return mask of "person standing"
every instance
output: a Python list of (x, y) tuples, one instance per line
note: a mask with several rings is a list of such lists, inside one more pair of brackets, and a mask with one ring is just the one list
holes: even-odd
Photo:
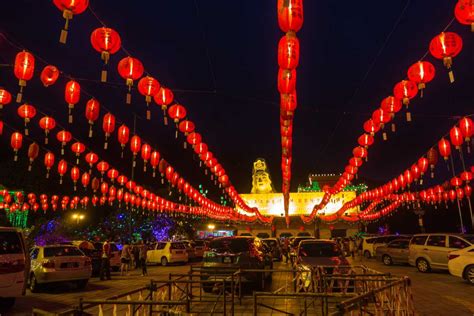
[(100, 280), (105, 280), (106, 277), (108, 279), (106, 280), (111, 280), (110, 267), (110, 260), (111, 248), (110, 243), (106, 239), (102, 246), (101, 266), (100, 269)]
[(147, 262), (146, 264), (147, 258), (147, 247), (143, 241), (141, 241), (139, 248), (139, 260), (142, 270), (142, 276), (146, 276), (147, 274)]
[(285, 263), (288, 263), (289, 257), (289, 239), (287, 238), (285, 238), (283, 244), (282, 248), (283, 254), (285, 257)]
[(349, 240), (349, 249), (352, 259), (355, 259), (355, 252), (357, 248), (355, 239), (351, 237)]
[(122, 249), (121, 256), (121, 269), (120, 267), (121, 272), (121, 276), (123, 275), (124, 271), (127, 276), (129, 268), (131, 257), (131, 253), (130, 244), (129, 246), (128, 242), (125, 242)]

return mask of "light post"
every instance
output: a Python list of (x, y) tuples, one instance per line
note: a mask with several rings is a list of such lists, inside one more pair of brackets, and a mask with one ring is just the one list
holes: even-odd
[(208, 224), (207, 228), (208, 226), (208, 228), (211, 232), (214, 237), (214, 233), (215, 225), (211, 223), (209, 224)]
[(84, 214), (76, 213), (75, 212), (72, 216), (72, 219), (75, 220), (77, 225), (79, 225), (79, 224), (83, 219), (84, 221), (85, 216)]

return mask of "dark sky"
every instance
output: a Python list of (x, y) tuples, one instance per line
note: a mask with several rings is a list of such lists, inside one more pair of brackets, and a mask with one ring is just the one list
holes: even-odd
[[(91, 1), (91, 6), (103, 22), (120, 33), (124, 47), (143, 62), (147, 71), (175, 92), (176, 99), (188, 109), (188, 115), (225, 168), (238, 190), (246, 194), (250, 189), (252, 161), (258, 157), (266, 158), (276, 187), (281, 187), (280, 163), (279, 98), (276, 85), (277, 67), (277, 42), (283, 34), (278, 27), (275, 1), (240, 0), (236, 1), (199, 0), (151, 1), (97, 1)], [(439, 33), (453, 18), (454, 0), (374, 1), (323, 1), (307, 0), (304, 4), (305, 23), (300, 33), (301, 55), (297, 84), (299, 106), (296, 111), (294, 125), (292, 189), (306, 181), (308, 173), (338, 173), (342, 171), (362, 130), (362, 124), (379, 105), (380, 101), (391, 92), (395, 83), (406, 77), (407, 68), (424, 55), (433, 36)], [(100, 55), (90, 45), (90, 32), (101, 25), (89, 11), (72, 19), (67, 46), (57, 42), (64, 22), (60, 11), (48, 0), (3, 0), (0, 16), (0, 30), (8, 39), (25, 48), (74, 77), (90, 79), (80, 81), (83, 88), (94, 95), (115, 114), (119, 120), (131, 126), (134, 112), (143, 118), (145, 114), (144, 98), (135, 91), (132, 107), (124, 103), (125, 87), (112, 84), (104, 85), (93, 81), (99, 79), (101, 64)], [(416, 98), (412, 103), (413, 122), (406, 124), (403, 113), (396, 117), (398, 130), (384, 143), (380, 134), (369, 153), (369, 162), (361, 168), (361, 176), (379, 182), (389, 180), (410, 165), (456, 123), (456, 116), (473, 113), (472, 92), (474, 73), (472, 34), (467, 26), (461, 26), (455, 21), (449, 30), (458, 32), (464, 38), (464, 49), (454, 61), (455, 83), (449, 84), (447, 72), (440, 61), (427, 57), (436, 67), (437, 75), (427, 88), (423, 99)], [(191, 151), (182, 149), (183, 138), (175, 142), (173, 126), (163, 127), (161, 111), (155, 106), (151, 123), (139, 118), (137, 132), (163, 153), (164, 157), (187, 179), (211, 188)], [(54, 115), (66, 127), (67, 106), (63, 98), (64, 77), (54, 86), (44, 89), (36, 76), (26, 87), (25, 98), (44, 112)], [(97, 127), (93, 143), (86, 138), (87, 125), (83, 112), (87, 97), (83, 95), (75, 111), (76, 123), (71, 130), (81, 140), (124, 173), (129, 174), (130, 162), (117, 158), (119, 148), (115, 134), (109, 151), (102, 150), (103, 134)], [(11, 65), (18, 48), (1, 39), (0, 44), (0, 62)], [(0, 82), (11, 90), (18, 91), (11, 67), (1, 67)], [(110, 58), (109, 83), (122, 83), (115, 66), (125, 54), (120, 52)], [(16, 106), (8, 106), (4, 111), (4, 121), (18, 127), (22, 124), (16, 114)], [(3, 149), (10, 140), (2, 138)], [(46, 65), (38, 60), (37, 70)], [(41, 135), (36, 126), (32, 135)], [(158, 185), (147, 178), (146, 184)], [(138, 171), (137, 180), (144, 178)]]

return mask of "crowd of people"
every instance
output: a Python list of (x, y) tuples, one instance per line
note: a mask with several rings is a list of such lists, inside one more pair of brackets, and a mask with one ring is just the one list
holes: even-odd
[[(120, 274), (121, 276), (129, 274), (129, 270), (133, 267), (135, 269), (142, 268), (142, 276), (147, 276), (147, 265), (146, 263), (148, 246), (142, 241), (140, 241), (136, 244), (132, 246), (129, 242), (125, 241), (123, 244), (120, 256), (121, 261), (120, 270)], [(111, 249), (110, 242), (106, 239), (102, 246), (102, 251), (100, 273), (100, 280), (106, 280), (104, 279), (111, 280), (110, 271), (110, 267)]]

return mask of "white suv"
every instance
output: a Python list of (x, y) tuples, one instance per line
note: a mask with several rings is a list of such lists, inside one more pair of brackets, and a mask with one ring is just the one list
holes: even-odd
[(474, 245), (460, 250), (454, 251), (449, 253), (449, 259), (448, 266), (450, 274), (461, 278), (467, 280), (470, 284), (474, 285)]
[[(29, 266), (29, 261), (26, 253), (24, 241), (22, 233), (14, 228), (0, 227), (0, 308), (9, 308), (13, 306), (15, 302), (15, 298), (25, 295), (26, 287), (26, 277)], [(1, 309), (0, 313), (4, 311)]]

